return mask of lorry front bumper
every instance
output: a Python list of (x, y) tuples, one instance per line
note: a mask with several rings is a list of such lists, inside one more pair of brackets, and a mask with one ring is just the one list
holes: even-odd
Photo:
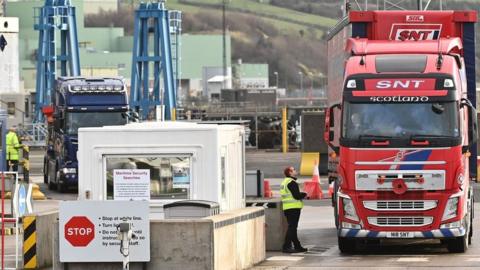
[[(459, 228), (446, 229), (442, 229), (427, 231), (413, 231), (413, 238), (422, 238), (426, 239), (433, 238), (431, 239), (442, 238), (451, 238), (464, 236), (466, 232), (465, 228), (461, 227)], [(377, 238), (394, 239), (399, 239), (397, 238), (388, 238), (388, 231), (375, 231), (359, 229), (345, 229), (343, 228), (339, 230), (339, 236), (347, 238), (372, 238), (379, 239)]]

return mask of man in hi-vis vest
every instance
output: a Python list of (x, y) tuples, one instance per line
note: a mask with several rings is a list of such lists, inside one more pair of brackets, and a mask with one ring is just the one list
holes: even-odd
[(11, 171), (9, 170), (12, 169), (12, 171), (18, 171), (19, 155), (19, 148), (22, 148), (22, 146), (19, 142), (19, 140), (16, 133), (16, 127), (12, 126), (9, 130), (9, 131), (6, 136), (6, 146), (7, 144), (6, 153), (6, 166), (7, 171)]
[(285, 241), (283, 245), (283, 253), (290, 253), (305, 252), (308, 250), (301, 246), (300, 242), (297, 235), (297, 229), (301, 211), (303, 207), (303, 200), (307, 195), (306, 193), (300, 192), (299, 187), (296, 181), (297, 171), (292, 167), (288, 167), (283, 171), (286, 177), (281, 184), (280, 191), (281, 196), (282, 200), (283, 210), (288, 222), (288, 229), (285, 237)]

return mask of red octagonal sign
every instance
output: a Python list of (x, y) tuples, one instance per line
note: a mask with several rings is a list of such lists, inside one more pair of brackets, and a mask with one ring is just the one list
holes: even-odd
[(66, 223), (64, 229), (65, 238), (72, 246), (77, 247), (85, 247), (94, 239), (95, 235), (95, 226), (87, 217), (83, 216), (74, 216)]

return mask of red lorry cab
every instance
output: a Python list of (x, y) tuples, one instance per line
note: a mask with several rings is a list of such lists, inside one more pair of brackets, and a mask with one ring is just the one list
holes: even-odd
[[(451, 252), (465, 252), (472, 237), (473, 193), (468, 180), (474, 177), (476, 158), (475, 144), (477, 135), (475, 103), (475, 48), (473, 35), (476, 12), (432, 11), (372, 11), (367, 12), (353, 12), (330, 33), (328, 44), (329, 53), (328, 88), (329, 107), (326, 118), (325, 139), (330, 146), (329, 165), (329, 180), (335, 183), (334, 205), (339, 245), (341, 252), (353, 252), (358, 241), (374, 238), (437, 238), (443, 240)], [(472, 154), (475, 158), (473, 163), (468, 162)]]

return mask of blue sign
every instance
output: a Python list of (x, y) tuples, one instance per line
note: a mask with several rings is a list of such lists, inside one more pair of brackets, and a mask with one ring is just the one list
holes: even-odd
[(26, 214), (27, 210), (27, 192), (25, 186), (26, 185), (21, 184), (19, 185), (18, 196), (18, 214), (19, 216), (23, 216)]

